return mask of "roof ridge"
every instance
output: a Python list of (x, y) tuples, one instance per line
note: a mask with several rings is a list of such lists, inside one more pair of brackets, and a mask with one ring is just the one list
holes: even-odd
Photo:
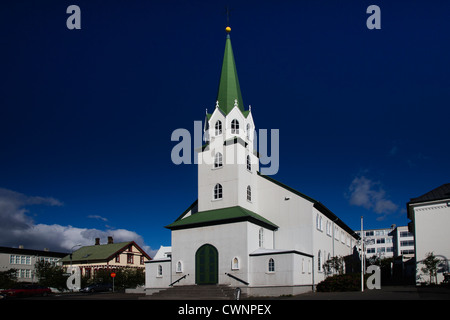
[(188, 217), (178, 220), (164, 227), (172, 230), (177, 229), (191, 228), (193, 227), (237, 222), (248, 221), (265, 226), (272, 229), (278, 229), (277, 225), (260, 215), (250, 210), (237, 205), (236, 206), (200, 211), (190, 215)]

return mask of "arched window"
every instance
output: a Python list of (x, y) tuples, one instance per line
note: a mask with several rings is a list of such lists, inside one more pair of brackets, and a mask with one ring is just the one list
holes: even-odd
[(316, 225), (317, 229), (323, 231), (323, 227), (322, 216), (318, 214), (317, 213), (316, 220)]
[(179, 261), (177, 263), (176, 271), (177, 273), (181, 273), (182, 271), (182, 263), (183, 262)]
[(163, 272), (162, 268), (162, 265), (158, 265), (157, 276), (160, 277), (162, 276), (162, 270)]
[(222, 193), (222, 185), (220, 184), (216, 184), (214, 188), (214, 199), (222, 199), (223, 194)]
[(234, 134), (239, 134), (239, 124), (238, 120), (234, 119), (233, 119), (231, 123), (231, 133)]
[(247, 124), (246, 128), (247, 134), (247, 139), (251, 140), (250, 139), (250, 131), (251, 127), (250, 124)]
[(259, 246), (261, 249), (264, 245), (264, 230), (265, 229), (261, 228), (259, 230)]
[(275, 264), (273, 259), (271, 258), (270, 257), (268, 264), (268, 271), (271, 272), (275, 272)]
[(247, 186), (247, 200), (250, 201), (251, 201), (251, 187), (249, 186)]
[(251, 160), (249, 155), (247, 155), (247, 161), (246, 159), (247, 163), (247, 170), (251, 171)]
[(232, 270), (238, 270), (239, 268), (239, 259), (236, 257), (234, 257), (232, 261)]
[(221, 134), (222, 134), (222, 123), (219, 119), (217, 122), (216, 120), (215, 127), (215, 135), (217, 136)]
[(222, 157), (222, 155), (219, 151), (217, 154), (216, 152), (214, 164), (214, 168), (218, 168), (223, 166)]

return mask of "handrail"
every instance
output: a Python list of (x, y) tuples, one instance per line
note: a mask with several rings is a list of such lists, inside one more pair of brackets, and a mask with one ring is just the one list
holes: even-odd
[(246, 285), (249, 285), (249, 283), (231, 274), (227, 273), (224, 274)]
[(184, 276), (175, 281), (168, 285), (171, 286), (172, 286), (188, 276), (190, 274), (185, 274)]

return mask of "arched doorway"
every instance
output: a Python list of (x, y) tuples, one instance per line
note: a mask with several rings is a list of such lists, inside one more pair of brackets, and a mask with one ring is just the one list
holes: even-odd
[(210, 284), (218, 284), (218, 253), (217, 249), (213, 246), (209, 244), (205, 244), (198, 249), (196, 253), (195, 262), (196, 263), (195, 267), (196, 273), (195, 277), (197, 285)]

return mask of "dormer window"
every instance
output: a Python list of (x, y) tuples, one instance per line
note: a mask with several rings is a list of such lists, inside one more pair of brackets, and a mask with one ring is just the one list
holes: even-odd
[(239, 134), (239, 124), (238, 120), (234, 119), (233, 119), (231, 123), (231, 133), (234, 134)]
[(219, 119), (217, 122), (216, 120), (215, 127), (215, 135), (217, 136), (222, 134), (222, 123)]

